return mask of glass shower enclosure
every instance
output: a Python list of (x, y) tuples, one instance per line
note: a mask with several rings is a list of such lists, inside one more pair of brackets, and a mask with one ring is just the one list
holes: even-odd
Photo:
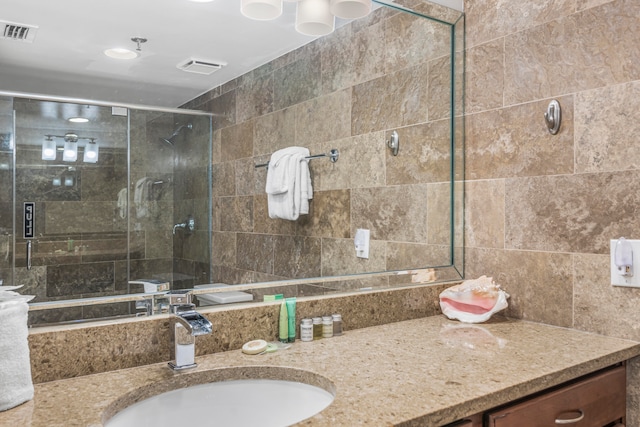
[(0, 278), (7, 284), (25, 284), (20, 293), (37, 296), (33, 302), (51, 302), (52, 309), (31, 311), (29, 324), (45, 324), (135, 314), (135, 303), (96, 304), (60, 309), (55, 309), (55, 301), (90, 298), (144, 292), (143, 285), (132, 283), (146, 278), (170, 283), (172, 289), (190, 288), (197, 284), (209, 282), (211, 277), (210, 248), (211, 207), (210, 203), (211, 115), (195, 111), (146, 108), (7, 95), (0, 97), (0, 246)]

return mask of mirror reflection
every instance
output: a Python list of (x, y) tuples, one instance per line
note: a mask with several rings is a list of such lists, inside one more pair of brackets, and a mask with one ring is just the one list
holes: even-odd
[[(460, 13), (425, 2), (415, 6), (436, 17), (382, 7), (320, 39), (234, 79), (187, 103), (184, 110), (132, 108), (31, 97), (5, 96), (0, 103), (3, 140), (0, 174), (16, 188), (1, 190), (2, 220), (0, 227), (0, 273), (5, 283), (26, 284), (21, 293), (36, 295), (35, 305), (80, 299), (87, 301), (30, 312), (31, 325), (145, 313), (150, 309), (139, 301), (108, 302), (91, 298), (165, 291), (164, 282), (172, 289), (189, 289), (214, 284), (240, 287), (219, 288), (198, 299), (201, 305), (263, 300), (265, 295), (307, 296), (461, 277), (461, 103), (462, 67)], [(338, 151), (338, 162), (321, 156), (308, 161), (311, 198), (307, 212), (295, 220), (274, 218), (266, 190), (268, 175), (278, 168), (258, 167), (270, 162), (272, 154), (289, 147), (304, 147), (311, 156)], [(23, 233), (30, 221), (25, 214), (25, 202), (35, 203), (33, 239)], [(388, 146), (395, 131), (400, 147), (396, 157)], [(86, 123), (70, 122), (69, 118), (88, 118)]]

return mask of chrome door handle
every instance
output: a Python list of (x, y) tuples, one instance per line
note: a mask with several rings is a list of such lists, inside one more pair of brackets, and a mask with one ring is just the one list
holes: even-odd
[(32, 266), (32, 241), (28, 239), (26, 249), (27, 266), (27, 270), (31, 270)]
[(584, 415), (585, 416), (583, 411), (579, 409), (572, 411), (568, 411), (566, 412), (573, 413), (577, 413), (578, 415), (577, 417), (568, 419), (558, 418), (555, 419), (555, 424), (560, 425), (574, 424), (584, 419)]

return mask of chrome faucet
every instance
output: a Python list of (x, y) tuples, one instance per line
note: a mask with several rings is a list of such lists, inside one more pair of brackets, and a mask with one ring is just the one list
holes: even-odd
[[(195, 337), (198, 336), (212, 333), (212, 323), (195, 310), (195, 305), (190, 302), (191, 293), (187, 292), (179, 292), (177, 293), (169, 293), (170, 301), (178, 302), (175, 304), (171, 304), (170, 309), (173, 314), (171, 318), (172, 322), (172, 357), (174, 361), (168, 363), (169, 367), (174, 370), (179, 370), (196, 367), (195, 358)], [(175, 299), (171, 297), (175, 295)]]
[(173, 228), (172, 232), (174, 236), (176, 234), (176, 230), (180, 228), (185, 230), (189, 233), (193, 232), (195, 229), (195, 221), (193, 217), (189, 215), (185, 221), (186, 222), (175, 224)]

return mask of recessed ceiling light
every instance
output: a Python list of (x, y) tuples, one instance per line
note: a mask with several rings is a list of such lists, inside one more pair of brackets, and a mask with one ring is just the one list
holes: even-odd
[(112, 48), (104, 50), (104, 54), (109, 57), (117, 59), (135, 59), (140, 55), (136, 52), (128, 49), (122, 48)]
[(74, 123), (86, 123), (90, 120), (89, 119), (82, 117), (72, 117), (67, 120)]

